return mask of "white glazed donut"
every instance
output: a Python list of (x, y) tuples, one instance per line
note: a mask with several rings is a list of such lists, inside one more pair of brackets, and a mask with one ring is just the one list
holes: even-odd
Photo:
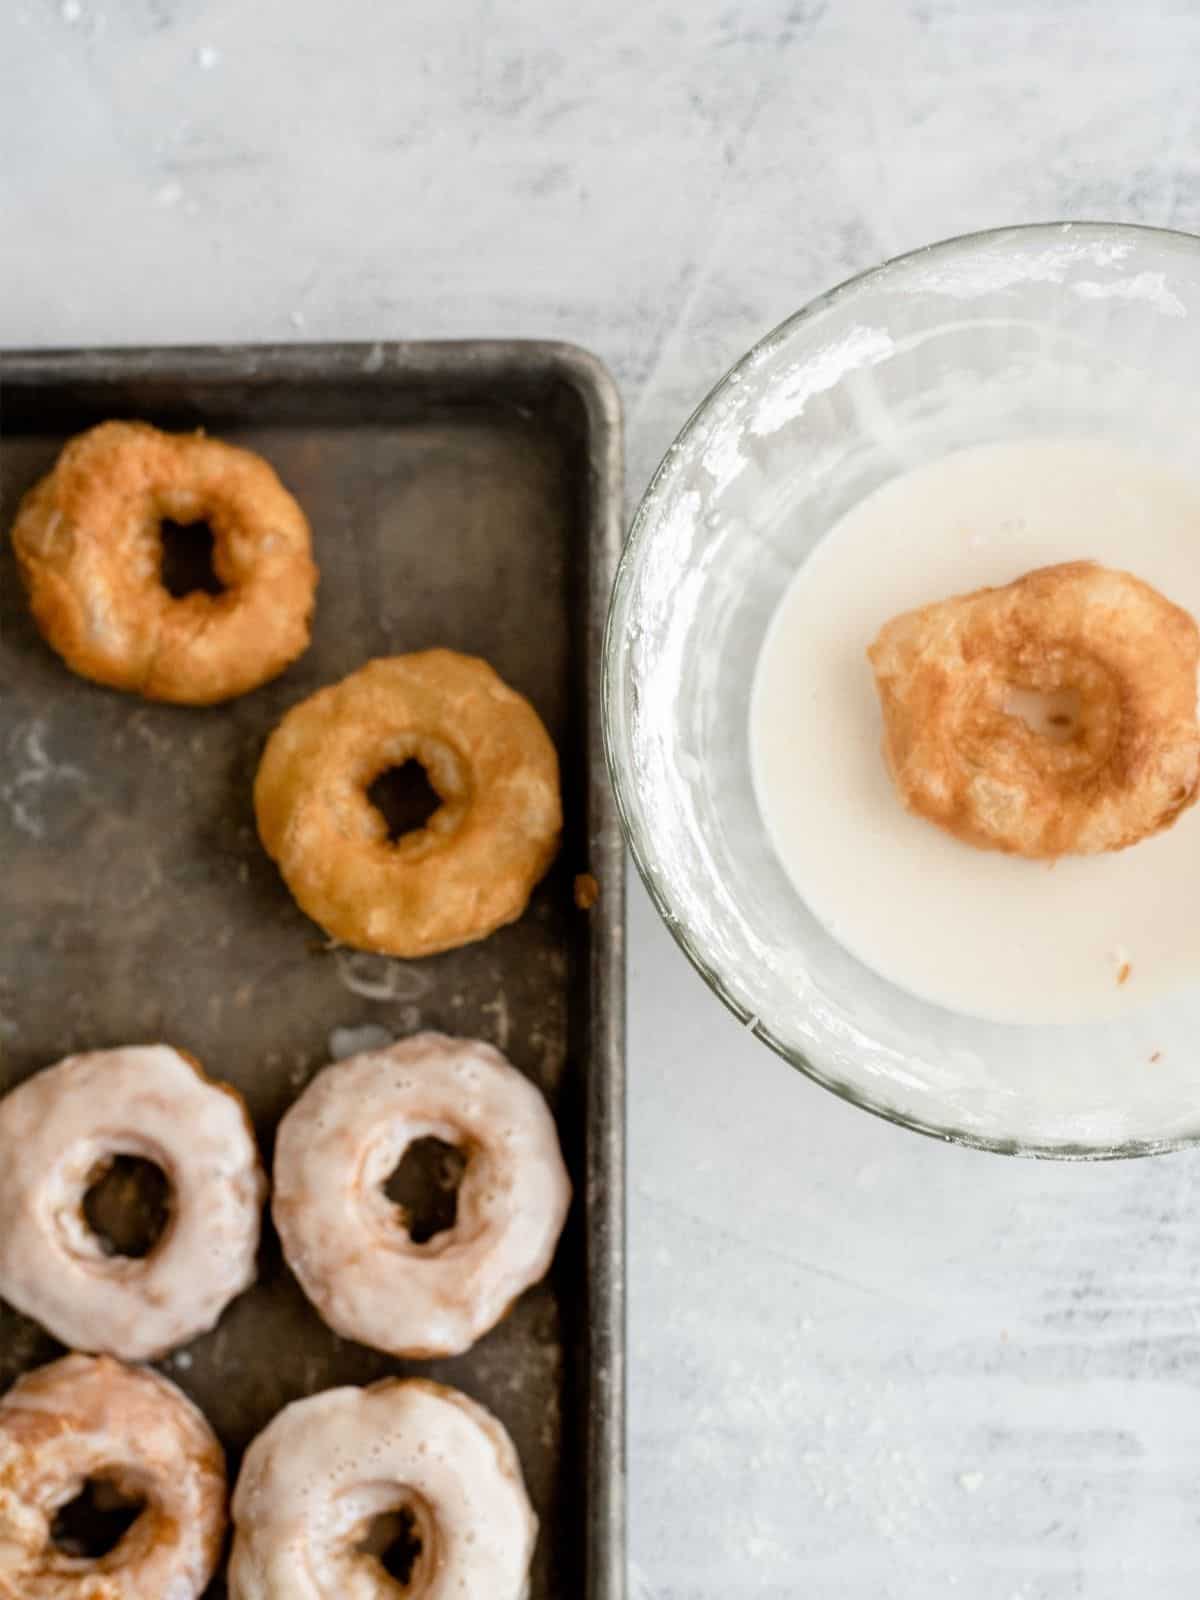
[[(132, 1361), (152, 1360), (212, 1327), (227, 1304), (254, 1281), (265, 1182), (244, 1103), (234, 1090), (209, 1079), (196, 1061), (163, 1044), (95, 1052), (69, 1058), (23, 1083), (0, 1102), (0, 1295), (67, 1345)], [(90, 1186), (118, 1154), (136, 1156), (159, 1165), (170, 1186), (168, 1221), (160, 1239), (144, 1259), (109, 1255), (88, 1225), (81, 1206)]]
[[(236, 1533), (229, 1571), (230, 1600), (380, 1600), (401, 1592), (411, 1600), (522, 1600), (539, 1525), (527, 1497), (516, 1452), (507, 1432), (488, 1411), (459, 1392), (422, 1380), (387, 1380), (366, 1389), (340, 1388), (295, 1403), (284, 1410), (249, 1447), (232, 1502)], [(402, 1592), (378, 1560), (361, 1549), (376, 1519), (404, 1510), (410, 1517), (421, 1548)]]
[[(174, 1385), (151, 1370), (125, 1367), (110, 1358), (73, 1355), (24, 1376), (0, 1401), (0, 1596), (5, 1600), (194, 1600), (205, 1591), (218, 1563), (225, 1530), (226, 1469), (222, 1449), (200, 1412)], [(144, 1510), (112, 1551), (94, 1561), (68, 1555), (52, 1544), (51, 1530), (56, 1512), (76, 1497), (89, 1479), (105, 1479), (132, 1498), (144, 1501)]]
[[(335, 1332), (390, 1353), (420, 1358), (461, 1353), (500, 1321), (519, 1295), (548, 1271), (572, 1195), (552, 1117), (538, 1089), (489, 1044), (427, 1033), (325, 1068), (283, 1119), (275, 1151), (273, 1213), (287, 1260), (310, 1300)], [(382, 1188), (410, 1144), (431, 1135), (457, 1147), (467, 1159), (453, 1227), (417, 1245)]]

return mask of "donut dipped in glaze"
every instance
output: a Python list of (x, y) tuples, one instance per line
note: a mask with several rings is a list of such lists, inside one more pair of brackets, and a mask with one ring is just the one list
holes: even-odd
[[(538, 1525), (525, 1488), (515, 1447), (501, 1423), (480, 1405), (455, 1390), (421, 1380), (387, 1380), (367, 1389), (333, 1389), (288, 1406), (249, 1447), (233, 1498), (235, 1537), (229, 1570), (230, 1600), (385, 1600), (401, 1592), (415, 1600), (524, 1600)], [(419, 1548), (402, 1592), (366, 1547), (379, 1518), (405, 1515)]]
[[(214, 1326), (227, 1304), (253, 1282), (266, 1184), (245, 1105), (234, 1089), (209, 1079), (196, 1060), (166, 1045), (134, 1046), (73, 1056), (25, 1081), (0, 1101), (0, 1295), (68, 1346), (137, 1362), (157, 1358)], [(147, 1256), (133, 1257), (109, 1254), (84, 1215), (84, 1196), (118, 1156), (133, 1156), (158, 1165), (169, 1187), (166, 1225)]]
[[(489, 1044), (426, 1033), (324, 1068), (282, 1120), (275, 1148), (273, 1214), (287, 1261), (325, 1323), (344, 1336), (403, 1357), (424, 1358), (462, 1353), (500, 1321), (520, 1294), (544, 1276), (552, 1260), (572, 1196), (553, 1118), (539, 1090)], [(429, 1136), (442, 1140), (466, 1157), (454, 1226), (419, 1244), (413, 1241), (403, 1214), (382, 1188), (411, 1144)]]
[[(1084, 561), (1034, 571), (1003, 587), (980, 590), (904, 614), (885, 624), (869, 651), (883, 713), (885, 756), (899, 795), (909, 809), (972, 845), (1036, 859), (1121, 850), (1172, 825), (1200, 791), (1200, 730), (1196, 717), (1200, 631), (1192, 617), (1138, 578)], [(1040, 709), (1040, 719), (1022, 714), (1024, 701)]]
[[(25, 1375), (0, 1400), (0, 1600), (199, 1600), (217, 1568), (226, 1526), (226, 1464), (220, 1445), (200, 1412), (171, 1382), (149, 1369), (125, 1366), (109, 1358), (72, 1355)], [(52, 1527), (56, 1513), (93, 1481), (105, 1482), (125, 1499), (144, 1503), (141, 1513), (110, 1552), (94, 1560), (68, 1554), (53, 1544)]]

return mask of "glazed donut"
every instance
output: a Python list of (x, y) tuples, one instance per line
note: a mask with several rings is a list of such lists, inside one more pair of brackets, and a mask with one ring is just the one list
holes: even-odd
[[(518, 918), (557, 850), (562, 823), (557, 756), (536, 711), (482, 660), (439, 649), (373, 662), (293, 708), (270, 737), (258, 772), (254, 794), (259, 834), (298, 903), (330, 936), (358, 948), (412, 958), (467, 944)], [(424, 826), (390, 843), (384, 818), (365, 793), (376, 777), (412, 759), (421, 763), (443, 803)]]
[[(0, 1295), (67, 1345), (138, 1361), (156, 1358), (213, 1326), (228, 1303), (254, 1281), (265, 1182), (244, 1103), (233, 1089), (209, 1080), (195, 1060), (163, 1044), (95, 1052), (69, 1058), (28, 1080), (0, 1101)], [(86, 1192), (119, 1154), (155, 1162), (170, 1183), (169, 1219), (159, 1240), (145, 1258), (108, 1255), (83, 1215)]]
[[(225, 1531), (226, 1476), (222, 1449), (202, 1415), (175, 1386), (152, 1370), (126, 1367), (111, 1359), (72, 1355), (22, 1377), (0, 1402), (0, 1600), (198, 1600), (216, 1570)], [(97, 1478), (146, 1507), (112, 1552), (92, 1561), (69, 1555), (52, 1544), (51, 1530), (56, 1513)]]
[[(1033, 571), (1004, 587), (980, 590), (900, 616), (885, 625), (869, 651), (883, 712), (885, 757), (904, 805), (972, 845), (1037, 859), (1120, 850), (1169, 826), (1196, 800), (1200, 777), (1200, 730), (1196, 718), (1200, 631), (1190, 616), (1136, 577), (1083, 561)], [(1026, 716), (1021, 701), (1037, 701), (1041, 716)]]
[[(390, 1353), (420, 1358), (462, 1353), (500, 1321), (518, 1296), (547, 1272), (569, 1207), (571, 1190), (550, 1111), (537, 1088), (488, 1044), (425, 1033), (325, 1068), (283, 1119), (275, 1149), (273, 1213), (288, 1263), (311, 1301), (336, 1333)], [(382, 1190), (409, 1145), (430, 1135), (458, 1148), (467, 1159), (453, 1227), (418, 1245), (411, 1240), (404, 1216)]]
[[(514, 1447), (502, 1425), (486, 1409), (454, 1390), (422, 1380), (388, 1380), (366, 1389), (340, 1388), (292, 1404), (276, 1417), (248, 1450), (232, 1502), (235, 1536), (229, 1571), (230, 1600), (379, 1600), (401, 1593), (414, 1600), (522, 1600), (538, 1530)], [(402, 1591), (364, 1546), (377, 1518), (406, 1511), (421, 1547)]]
[[(155, 700), (201, 705), (227, 700), (274, 678), (306, 648), (317, 580), (307, 519), (265, 459), (201, 434), (168, 435), (144, 423), (107, 422), (68, 442), (52, 471), (24, 497), (11, 535), (35, 621), (46, 640), (76, 673), (101, 683)], [(208, 523), (214, 538), (213, 568), (224, 592), (173, 597), (162, 583), (161, 524), (166, 520)]]

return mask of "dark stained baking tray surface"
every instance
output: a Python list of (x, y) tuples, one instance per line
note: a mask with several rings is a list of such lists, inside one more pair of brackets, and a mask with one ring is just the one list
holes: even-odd
[[(228, 1449), (232, 1481), (246, 1445), (284, 1404), (327, 1387), (416, 1372), (458, 1386), (490, 1407), (513, 1434), (542, 1525), (530, 1600), (620, 1600), (624, 1592), (623, 1003), (621, 851), (599, 743), (600, 634), (619, 542), (622, 485), (619, 404), (603, 368), (573, 346), (520, 342), (0, 354), (0, 1093), (71, 1052), (160, 1039), (189, 1050), (246, 1096), (268, 1164), (278, 1119), (325, 1063), (355, 1045), (428, 1028), (491, 1040), (542, 1088), (557, 1113), (576, 1202), (551, 1276), (466, 1357), (407, 1364), (340, 1339), (323, 1326), (285, 1267), (268, 1221), (257, 1285), (228, 1310), (216, 1330), (159, 1364), (203, 1409)], [(287, 707), (372, 658), (438, 645), (481, 655), (535, 703), (562, 757), (566, 830), (561, 857), (519, 922), (474, 947), (413, 963), (333, 947), (296, 907), (255, 836), (250, 787), (265, 739)], [(201, 710), (152, 705), (77, 679), (41, 641), (25, 609), (7, 534), (18, 500), (72, 433), (108, 417), (140, 417), (170, 429), (200, 427), (265, 454), (311, 518), (321, 581), (311, 649), (279, 681), (223, 706)], [(0, 1303), (0, 1388), (61, 1352), (45, 1333)], [(600, 880), (600, 901), (588, 912), (573, 904), (573, 876), (586, 871)]]

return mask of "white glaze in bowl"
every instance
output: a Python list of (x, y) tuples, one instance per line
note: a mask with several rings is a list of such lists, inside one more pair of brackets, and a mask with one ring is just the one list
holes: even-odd
[(977, 1020), (920, 1000), (877, 975), (833, 939), (795, 891), (768, 840), (752, 787), (748, 737), (750, 688), (768, 623), (796, 571), (839, 518), (881, 484), (960, 447), (1061, 435), (1149, 450), (1169, 460), (1194, 460), (1200, 417), (1200, 242), (1188, 235), (1108, 224), (1060, 224), (1003, 230), (947, 242), (894, 261), (834, 291), (769, 335), (716, 387), (667, 454), (636, 515), (614, 594), (604, 660), (609, 759), (633, 854), (670, 929), (715, 990), (773, 1049), (852, 1102), (924, 1132), (1002, 1151), (1090, 1157), (1148, 1153), (1200, 1140), (1200, 989), (1179, 991), (1133, 1016), (1102, 1024), (1020, 1026)]

